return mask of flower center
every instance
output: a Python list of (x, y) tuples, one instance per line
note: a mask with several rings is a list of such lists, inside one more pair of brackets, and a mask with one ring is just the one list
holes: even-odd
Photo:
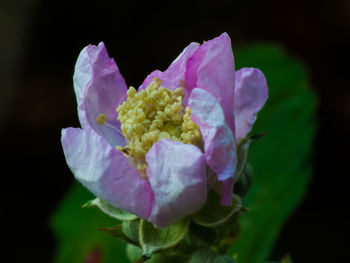
[(184, 95), (183, 88), (179, 87), (174, 90), (167, 89), (161, 86), (161, 80), (155, 77), (147, 88), (137, 93), (135, 87), (130, 87), (127, 92), (128, 98), (117, 109), (118, 114), (118, 119), (121, 123), (121, 130), (125, 137), (128, 141), (128, 145), (123, 148), (118, 145), (116, 148), (132, 158), (142, 177), (146, 177), (146, 171), (147, 165), (145, 161), (145, 155), (155, 142), (165, 138), (188, 144), (193, 144), (198, 146), (202, 146), (202, 138), (199, 128), (195, 125), (191, 119), (191, 109), (187, 106), (185, 110), (182, 101)]

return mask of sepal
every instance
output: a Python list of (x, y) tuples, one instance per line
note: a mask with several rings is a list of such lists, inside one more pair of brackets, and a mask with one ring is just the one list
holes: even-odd
[(240, 176), (245, 170), (248, 160), (249, 146), (250, 148), (251, 143), (257, 140), (267, 133), (263, 132), (257, 134), (244, 138), (243, 138), (238, 142), (237, 149), (237, 164), (235, 177), (235, 181), (237, 181), (238, 180)]
[(123, 221), (122, 224), (119, 224), (112, 227), (105, 228), (101, 228), (98, 230), (106, 232), (119, 239), (126, 242), (140, 247), (139, 238), (140, 219), (135, 220)]
[(249, 189), (251, 185), (253, 178), (253, 172), (251, 168), (248, 163), (248, 158), (249, 150), (251, 143), (257, 140), (262, 137), (266, 133), (262, 132), (257, 134), (244, 138), (240, 140), (237, 146), (237, 165), (235, 177), (234, 182), (234, 193), (241, 197), (245, 196)]
[(251, 167), (248, 162), (244, 171), (240, 176), (238, 180), (235, 182), (234, 189), (235, 194), (236, 194), (241, 197), (244, 197), (247, 193), (253, 181), (253, 172), (252, 167)]
[(233, 195), (232, 200), (231, 206), (221, 206), (220, 202), (221, 198), (219, 194), (213, 190), (208, 192), (207, 202), (201, 210), (193, 215), (192, 214), (192, 219), (198, 224), (202, 226), (207, 227), (213, 228), (222, 226), (230, 222), (230, 221), (234, 216), (237, 212), (239, 212), (242, 206), (241, 198), (237, 195)]
[(139, 246), (138, 242), (136, 242), (132, 239), (128, 237), (123, 230), (123, 228), (122, 224), (121, 224), (106, 228), (101, 228), (98, 230), (106, 232), (119, 239), (126, 242), (137, 246), (138, 244)]
[(124, 233), (129, 239), (133, 241), (137, 244), (139, 245), (139, 233), (140, 223), (140, 219), (136, 220), (124, 221), (122, 223), (122, 229)]
[(153, 253), (159, 252), (173, 247), (179, 243), (184, 238), (188, 231), (190, 223), (190, 218), (184, 218), (184, 219), (173, 224), (167, 227), (161, 229), (153, 227), (154, 225), (145, 220), (141, 219), (139, 231), (140, 243), (141, 247), (143, 251), (143, 258), (147, 258), (151, 257)]
[(98, 207), (101, 211), (110, 216), (116, 219), (123, 221), (127, 221), (134, 220), (138, 218), (137, 216), (124, 211), (109, 204), (103, 200), (99, 198), (95, 198), (95, 199), (89, 201), (82, 205), (83, 208), (88, 207)]
[(249, 147), (252, 141), (250, 137), (246, 138), (241, 139), (237, 146), (237, 164), (235, 176), (235, 181), (237, 181), (240, 177), (241, 175), (244, 171), (247, 164), (248, 160)]

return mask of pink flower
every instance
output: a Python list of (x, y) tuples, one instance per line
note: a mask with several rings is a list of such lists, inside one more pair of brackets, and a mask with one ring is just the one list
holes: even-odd
[[(76, 179), (97, 196), (114, 206), (134, 214), (151, 222), (158, 227), (165, 227), (198, 210), (205, 204), (207, 193), (207, 165), (216, 175), (217, 181), (222, 183), (222, 205), (230, 205), (236, 165), (236, 143), (247, 135), (256, 119), (256, 115), (267, 99), (267, 87), (265, 77), (258, 69), (244, 68), (235, 72), (230, 37), (225, 33), (201, 45), (191, 42), (165, 72), (154, 71), (147, 77), (139, 88), (139, 93), (147, 87), (155, 85), (154, 92), (158, 94), (159, 85), (170, 90), (167, 94), (171, 94), (190, 110), (191, 134), (200, 134), (194, 130), (199, 128), (202, 143), (185, 143), (182, 139), (174, 140), (158, 135), (163, 131), (169, 135), (179, 128), (161, 122), (156, 141), (152, 144), (143, 157), (136, 157), (137, 144), (133, 144), (135, 154), (129, 153), (132, 137), (127, 138), (126, 131), (134, 134), (138, 124), (129, 122), (125, 116), (132, 116), (120, 106), (128, 97), (137, 96), (131, 91), (127, 93), (127, 87), (114, 60), (110, 59), (103, 43), (96, 46), (90, 45), (82, 50), (76, 64), (74, 76), (74, 85), (77, 101), (79, 118), (82, 128), (67, 128), (62, 130), (62, 145), (67, 162)], [(180, 116), (186, 115), (182, 109), (173, 110)], [(174, 91), (178, 87), (183, 87), (183, 96), (179, 98), (179, 90)], [(134, 162), (141, 159), (141, 164)], [(140, 169), (139, 164), (145, 169)], [(144, 124), (148, 122), (142, 119)]]

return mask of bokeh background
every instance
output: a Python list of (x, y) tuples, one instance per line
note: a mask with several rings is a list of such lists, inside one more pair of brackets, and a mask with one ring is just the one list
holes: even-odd
[(164, 70), (183, 48), (192, 41), (201, 42), (226, 32), (230, 35), (233, 47), (263, 42), (280, 43), (289, 54), (303, 63), (308, 70), (310, 83), (318, 98), (317, 129), (313, 150), (314, 172), (304, 200), (285, 224), (270, 258), (275, 261), (289, 251), (295, 262), (341, 262), (348, 258), (348, 219), (345, 215), (349, 205), (348, 188), (346, 180), (349, 175), (348, 166), (348, 157), (350, 126), (350, 92), (348, 79), (350, 75), (350, 1), (299, 0), (273, 1), (231, 1), (225, 0), (205, 1), (89, 1), (0, 0), (0, 132), (2, 156), (1, 188), (2, 198), (3, 239), (6, 249), (1, 257), (10, 256), (12, 262), (52, 262), (56, 244), (54, 235), (49, 226), (49, 218), (73, 182), (73, 177), (65, 163), (60, 143), (60, 131), (62, 127), (78, 126), (75, 100), (72, 84), (73, 67), (80, 51), (84, 46), (104, 41), (111, 57), (115, 58), (128, 85), (138, 86), (149, 73), (155, 69)]

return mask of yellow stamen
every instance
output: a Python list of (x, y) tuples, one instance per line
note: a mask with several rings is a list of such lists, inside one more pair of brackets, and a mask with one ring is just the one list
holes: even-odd
[(161, 86), (161, 80), (158, 78), (154, 78), (147, 88), (138, 92), (131, 86), (127, 92), (128, 98), (117, 109), (118, 115), (118, 119), (121, 123), (121, 130), (128, 142), (128, 144), (125, 148), (117, 147), (118, 150), (131, 157), (140, 173), (142, 177), (146, 177), (146, 171), (147, 165), (145, 161), (145, 156), (149, 149), (160, 139), (165, 138), (189, 144), (194, 144), (200, 146), (202, 142), (201, 134), (198, 128), (191, 119), (191, 111), (188, 106), (185, 110), (182, 101), (184, 95), (183, 88), (179, 87), (174, 90), (167, 89)]
[(99, 114), (96, 118), (96, 122), (101, 125), (105, 125), (107, 120), (107, 118), (105, 114)]

